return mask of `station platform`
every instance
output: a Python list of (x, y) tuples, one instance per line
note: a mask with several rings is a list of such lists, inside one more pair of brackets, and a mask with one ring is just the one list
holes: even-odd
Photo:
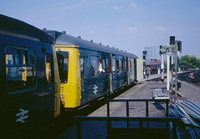
[[(128, 90), (117, 97), (114, 99), (152, 99), (152, 94), (153, 90), (163, 88), (167, 86), (166, 81), (166, 79), (164, 83), (158, 80), (153, 80), (160, 77), (160, 75), (151, 75), (149, 81), (146, 80), (148, 79), (144, 79), (138, 82), (139, 83)], [(169, 97), (170, 97), (169, 103), (173, 104), (177, 102), (189, 101), (193, 101), (197, 103), (198, 104), (200, 104), (200, 88), (199, 86), (195, 86), (184, 81), (182, 81), (182, 85), (179, 92), (178, 93), (178, 97), (176, 98), (175, 94), (171, 93), (169, 93)], [(106, 134), (107, 132), (104, 127), (109, 124), (105, 122), (110, 120), (108, 119), (104, 122), (93, 121), (87, 122), (82, 122), (82, 128), (81, 126), (82, 131), (85, 135), (82, 136), (82, 138), (86, 137), (87, 138), (107, 138)], [(152, 101), (153, 102), (148, 102), (148, 106), (149, 110), (148, 117), (154, 117), (157, 119), (166, 117), (166, 103), (156, 103)], [(146, 103), (141, 101), (142, 102), (129, 102), (129, 117), (146, 117)], [(127, 116), (126, 109), (126, 103), (124, 102), (110, 102), (110, 106), (109, 115), (111, 117), (125, 117)], [(56, 139), (65, 138), (77, 138), (76, 134), (77, 129), (77, 125), (74, 125), (74, 126), (70, 128), (65, 132), (57, 136)], [(92, 117), (107, 117), (108, 113), (107, 112), (107, 104), (106, 104), (95, 111), (89, 115), (87, 116)], [(126, 121), (124, 124), (123, 122), (119, 123), (114, 122), (112, 125), (116, 126), (120, 126), (122, 127), (126, 125)], [(159, 128), (163, 126), (158, 124)], [(138, 125), (134, 123), (132, 126)]]
[[(160, 78), (160, 75), (151, 75), (149, 81), (146, 80), (148, 79), (144, 79), (138, 82), (139, 83), (122, 94), (115, 98), (116, 99), (152, 99), (152, 94), (153, 90), (158, 89), (165, 88), (167, 87), (166, 78), (163, 84), (160, 80), (156, 81), (151, 81), (158, 78)], [(173, 104), (177, 102), (189, 101), (193, 101), (197, 103), (198, 104), (200, 104), (200, 88), (199, 86), (195, 86), (185, 81), (181, 81), (182, 84), (180, 89), (177, 93), (177, 98), (174, 93), (169, 93), (170, 100), (169, 104)], [(130, 106), (130, 109), (135, 111), (132, 111), (130, 116), (137, 117), (141, 117), (145, 116), (145, 103), (139, 102), (141, 103), (135, 102), (132, 103), (134, 104)], [(156, 105), (153, 101), (152, 105), (149, 105), (150, 109), (150, 113), (149, 117), (164, 117), (165, 115), (164, 110), (165, 108), (163, 104)], [(111, 105), (111, 116), (125, 116), (125, 108), (122, 108), (126, 105), (121, 103), (123, 102), (117, 102), (112, 104)], [(105, 105), (100, 108), (88, 116), (107, 116), (106, 105)], [(181, 74), (182, 72), (178, 73)]]

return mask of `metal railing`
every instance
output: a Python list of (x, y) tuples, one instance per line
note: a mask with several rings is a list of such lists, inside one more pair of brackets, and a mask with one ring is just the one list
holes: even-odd
[[(118, 129), (123, 130), (121, 129), (126, 129), (126, 128), (113, 128), (112, 126), (112, 122), (114, 121), (118, 121), (122, 122), (123, 121), (127, 122), (134, 121), (138, 121), (139, 123), (139, 128), (136, 129), (139, 129), (142, 134), (143, 132), (143, 130), (146, 129), (148, 129), (148, 126), (145, 127), (147, 128), (144, 128), (144, 122), (166, 122), (167, 124), (167, 128), (166, 128), (169, 132), (169, 123), (172, 122), (172, 138), (177, 138), (176, 130), (176, 126), (179, 121), (180, 120), (176, 118), (162, 117), (94, 117), (80, 116), (76, 116), (77, 124), (77, 139), (81, 139), (82, 137), (81, 126), (81, 122), (84, 121), (106, 121), (107, 134), (106, 138), (113, 138), (113, 135), (112, 135), (114, 131), (113, 129)], [(127, 124), (127, 128), (128, 129), (132, 129), (134, 130), (136, 128), (129, 128)], [(95, 126), (97, 126), (96, 124)]]
[(165, 102), (166, 104), (166, 111), (165, 116), (167, 117), (169, 116), (169, 112), (168, 105), (170, 100), (168, 99), (108, 99), (106, 100), (107, 102), (107, 115), (109, 118), (110, 114), (110, 102), (126, 102), (126, 116), (129, 117), (129, 102), (146, 102), (146, 117), (149, 117), (149, 102), (157, 102), (155, 103), (160, 102)]
[[(107, 117), (94, 117), (78, 116), (76, 117), (77, 121), (77, 138), (80, 139), (81, 139), (82, 135), (81, 130), (81, 122), (84, 121), (106, 121), (107, 134), (107, 138), (111, 138), (113, 137), (112, 134), (116, 129), (123, 130), (128, 130), (128, 131), (129, 132), (133, 132), (129, 130), (135, 130), (135, 128), (130, 128), (130, 121), (135, 121), (139, 122), (139, 128), (137, 128), (137, 129), (142, 131), (145, 129), (149, 129), (149, 122), (162, 122), (166, 123), (166, 127), (168, 128), (164, 129), (168, 131), (170, 130), (170, 121), (172, 124), (172, 134), (173, 138), (177, 138), (176, 129), (176, 123), (180, 120), (176, 118), (169, 118), (169, 110), (168, 105), (170, 100), (168, 99), (107, 99)], [(131, 102), (145, 102), (146, 104), (146, 117), (129, 117), (130, 116), (129, 109), (129, 103)], [(164, 102), (166, 103), (166, 107), (165, 116), (167, 117), (149, 117), (149, 102), (155, 102), (155, 103), (160, 102)], [(125, 102), (126, 104), (126, 115), (127, 117), (111, 117), (110, 114), (110, 102)], [(127, 124), (127, 128), (116, 128), (112, 127), (112, 122), (115, 121), (125, 121)], [(144, 128), (144, 121), (146, 124), (146, 128)]]

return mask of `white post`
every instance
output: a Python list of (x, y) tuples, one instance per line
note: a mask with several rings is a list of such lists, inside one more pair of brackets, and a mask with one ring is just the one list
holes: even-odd
[(165, 55), (161, 54), (161, 82), (164, 82), (164, 56)]
[(167, 91), (169, 91), (169, 89), (170, 81), (169, 83), (170, 79), (169, 80), (170, 77), (170, 71), (169, 73), (170, 69), (170, 56), (171, 55), (167, 54)]
[(175, 51), (175, 95), (177, 99), (177, 60), (178, 46), (176, 42)]
[(173, 89), (173, 62), (174, 64), (173, 59), (173, 54), (171, 54), (171, 61), (170, 66), (171, 64), (171, 71), (170, 69), (171, 73), (171, 77), (170, 80), (171, 88), (170, 89), (172, 93)]

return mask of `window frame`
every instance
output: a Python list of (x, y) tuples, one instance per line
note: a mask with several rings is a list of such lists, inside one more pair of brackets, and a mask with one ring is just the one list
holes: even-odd
[[(53, 84), (55, 82), (54, 75), (54, 69), (53, 56), (51, 53), (45, 53), (45, 75), (47, 84)], [(51, 82), (48, 82), (47, 77), (47, 72), (46, 74), (47, 69), (46, 64), (47, 64), (46, 61), (46, 57), (47, 55), (51, 56), (51, 66), (50, 64), (51, 70)]]
[[(63, 83), (68, 83), (68, 78), (69, 74), (68, 75), (69, 71), (69, 55), (70, 55), (69, 51), (56, 51), (57, 59), (57, 63), (61, 63), (59, 62), (60, 58), (59, 60), (58, 57), (60, 54), (62, 57), (62, 65), (59, 65), (58, 64), (59, 76), (61, 76), (61, 74), (60, 66), (62, 66), (62, 72), (63, 74), (63, 69), (65, 58), (66, 56), (67, 58), (67, 62), (68, 60), (67, 65), (67, 73), (68, 71), (66, 79), (67, 79), (67, 81), (66, 82), (62, 81), (61, 82), (61, 77), (60, 78), (60, 82)], [(66, 54), (65, 53), (67, 53), (67, 57)]]
[[(92, 55), (90, 57), (91, 61), (91, 65), (90, 68), (92, 68), (93, 68), (94, 72), (94, 75), (92, 72), (92, 77), (98, 77), (99, 75), (99, 64), (98, 66), (99, 62), (98, 64), (99, 60), (98, 56)], [(93, 59), (95, 62), (96, 63), (93, 63)], [(95, 57), (95, 61), (94, 59)], [(91, 70), (92, 70), (92, 69), (89, 69)]]

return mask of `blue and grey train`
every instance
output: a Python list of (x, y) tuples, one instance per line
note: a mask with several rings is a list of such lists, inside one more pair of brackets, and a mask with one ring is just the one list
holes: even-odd
[(61, 98), (64, 108), (75, 108), (80, 107), (89, 102), (93, 100), (101, 99), (109, 95), (123, 87), (125, 87), (131, 84), (136, 81), (136, 60), (138, 57), (133, 54), (105, 46), (101, 44), (94, 43), (93, 41), (87, 41), (80, 38), (82, 37), (74, 37), (61, 32), (53, 31), (46, 31), (54, 38), (59, 68), (59, 72), (61, 80), (60, 84), (61, 92)]
[(21, 131), (24, 131), (43, 126), (61, 115), (60, 110), (76, 109), (88, 104), (92, 101), (100, 99), (114, 93), (121, 88), (129, 86), (137, 80), (136, 61), (138, 57), (133, 54), (89, 41), (84, 40), (79, 37), (74, 37), (61, 32), (53, 31), (41, 30), (33, 26), (19, 20), (2, 15), (0, 15), (0, 72), (1, 76), (0, 85), (0, 107), (1, 111), (0, 116), (0, 135)]

